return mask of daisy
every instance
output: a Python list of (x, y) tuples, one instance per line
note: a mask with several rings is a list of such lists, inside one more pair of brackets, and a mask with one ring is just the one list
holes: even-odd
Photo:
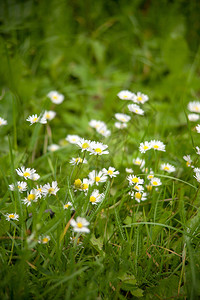
[(39, 123), (38, 122), (42, 124), (46, 124), (47, 122), (46, 118), (43, 116), (37, 116), (37, 114), (30, 116), (25, 120), (31, 123), (29, 124), (31, 125), (35, 123)]
[(98, 129), (102, 127), (105, 127), (106, 125), (103, 121), (99, 121), (92, 119), (89, 123), (89, 125), (93, 128)]
[(42, 185), (38, 186), (39, 185), (36, 186), (37, 194), (38, 198), (42, 198), (43, 194), (42, 195), (42, 190), (43, 186)]
[(192, 160), (190, 156), (191, 155), (185, 155), (187, 156), (183, 156), (183, 158), (186, 162), (187, 167), (193, 166), (190, 164), (192, 164)]
[(100, 194), (99, 191), (100, 190), (95, 189), (90, 196), (89, 200), (91, 203), (91, 204), (95, 205), (103, 200), (105, 196), (104, 193)]
[(134, 160), (132, 161), (134, 165), (137, 165), (141, 167), (139, 168), (143, 168), (145, 164), (145, 160), (141, 159), (138, 157), (136, 159), (132, 159)]
[(198, 173), (200, 172), (196, 173), (196, 177), (194, 174), (194, 176), (198, 183), (199, 181), (200, 183), (200, 173)]
[(31, 175), (30, 178), (31, 180), (36, 181), (40, 178), (40, 175), (36, 173), (35, 173)]
[(77, 217), (76, 221), (73, 219), (70, 220), (70, 223), (73, 228), (74, 232), (88, 233), (91, 231), (86, 227), (90, 224), (85, 218), (79, 217)]
[(165, 146), (162, 142), (157, 140), (156, 142), (156, 140), (152, 140), (151, 142), (150, 140), (151, 148), (153, 148), (155, 150), (161, 151), (165, 151)]
[(150, 182), (152, 186), (158, 186), (162, 185), (162, 183), (160, 179), (155, 177), (153, 177)]
[(133, 170), (131, 168), (127, 168), (124, 170), (128, 173), (133, 173)]
[(50, 236), (46, 235), (48, 236), (39, 236), (38, 241), (38, 243), (46, 244), (47, 243), (50, 241)]
[(197, 145), (196, 150), (196, 152), (199, 156), (200, 154), (200, 149)]
[(74, 187), (75, 191), (79, 189), (81, 189), (82, 182), (81, 179), (80, 180), (79, 178), (75, 180), (74, 183)]
[(86, 164), (87, 164), (87, 160), (85, 159), (83, 159), (79, 157), (75, 158), (72, 158), (69, 163), (73, 165)]
[(122, 100), (132, 100), (133, 94), (133, 93), (127, 90), (123, 90), (121, 91), (116, 95)]
[(136, 201), (140, 203), (141, 201), (145, 201), (147, 198), (147, 194), (145, 193), (140, 192), (136, 192), (132, 191), (133, 192), (129, 192), (129, 193), (131, 197), (131, 199), (135, 198)]
[(161, 164), (161, 165), (160, 169), (165, 171), (169, 173), (174, 172), (176, 171), (174, 170), (176, 170), (174, 166), (168, 163), (165, 163)]
[(106, 128), (108, 127), (105, 126), (103, 127), (101, 127), (97, 128), (97, 132), (105, 137), (109, 137), (111, 135), (111, 131)]
[(21, 193), (27, 190), (27, 183), (23, 181), (22, 182), (18, 181), (17, 184), (13, 184), (9, 185), (9, 189), (12, 191), (19, 190), (20, 194)]
[(52, 91), (47, 94), (48, 99), (49, 97), (51, 101), (56, 104), (61, 104), (64, 100), (64, 95), (61, 94), (56, 91)]
[(7, 124), (7, 120), (4, 119), (0, 117), (0, 126), (8, 125)]
[(129, 111), (139, 115), (144, 115), (144, 112), (138, 105), (134, 104), (129, 104), (128, 107)]
[(200, 102), (198, 101), (192, 101), (194, 102), (189, 102), (188, 105), (188, 110), (192, 112), (199, 113), (200, 113)]
[(89, 179), (85, 178), (84, 178), (80, 187), (80, 190), (85, 192), (86, 194), (88, 192), (89, 186), (90, 184), (91, 186), (91, 181)]
[(51, 121), (54, 117), (55, 119), (56, 113), (56, 112), (49, 110), (51, 111), (45, 111), (43, 115), (43, 117), (47, 120)]
[(58, 150), (59, 148), (60, 150), (60, 146), (56, 144), (52, 144), (50, 145), (49, 145), (47, 149), (49, 150), (47, 151), (53, 152)]
[(96, 185), (99, 185), (99, 183), (106, 182), (107, 180), (107, 176), (101, 171), (98, 172), (98, 173), (94, 170), (91, 172), (90, 172), (88, 176), (91, 182), (91, 184), (96, 183)]
[(197, 132), (200, 133), (200, 125), (199, 123), (196, 127)]
[(76, 144), (81, 148), (81, 152), (86, 151), (90, 151), (91, 145), (91, 141), (89, 140), (85, 140), (84, 138), (80, 138), (80, 139)]
[(132, 188), (135, 190), (139, 192), (142, 192), (144, 189), (145, 188), (141, 185), (136, 185)]
[(48, 183), (43, 186), (42, 189), (42, 194), (46, 197), (48, 195), (56, 195), (57, 191), (58, 193), (59, 188), (57, 186), (57, 181), (53, 181), (52, 184), (52, 186)]
[(140, 185), (144, 183), (144, 180), (139, 177), (138, 177), (134, 175), (129, 175), (127, 178), (128, 182), (129, 180), (129, 185), (137, 184)]
[(128, 115), (120, 113), (116, 113), (115, 116), (115, 118), (119, 121), (123, 123), (126, 123), (130, 121), (131, 117)]
[(152, 148), (152, 144), (150, 142), (146, 141), (143, 143), (144, 142), (140, 143), (139, 150), (141, 153), (145, 153), (146, 151), (151, 149)]
[(65, 138), (69, 143), (73, 144), (77, 144), (80, 140), (81, 138), (77, 135), (67, 135), (67, 137)]
[(24, 177), (27, 181), (28, 177), (30, 180), (31, 178), (36, 171), (35, 169), (25, 168), (23, 165), (20, 170), (20, 168), (16, 169), (16, 171), (19, 176)]
[(126, 123), (116, 122), (115, 121), (114, 125), (116, 128), (121, 129), (127, 128), (127, 124)]
[(102, 170), (103, 174), (108, 175), (110, 178), (115, 177), (119, 174), (119, 171), (116, 171), (114, 167), (109, 167), (109, 168), (107, 171), (104, 167)]
[(192, 113), (194, 114), (188, 114), (188, 117), (189, 121), (195, 122), (199, 120), (199, 115), (197, 114)]
[(151, 169), (149, 173), (147, 176), (147, 177), (150, 181), (153, 177), (154, 179), (154, 173)]
[(14, 220), (20, 221), (18, 220), (19, 216), (19, 215), (15, 213), (10, 213), (12, 214), (6, 214), (5, 216), (7, 221)]
[(109, 148), (107, 147), (109, 146), (102, 144), (104, 143), (96, 142), (91, 142), (89, 151), (91, 152), (90, 155), (92, 154), (97, 155), (109, 154), (109, 151), (105, 149)]
[(29, 206), (33, 203), (31, 202), (37, 202), (38, 197), (38, 193), (39, 194), (37, 189), (32, 189), (28, 194), (27, 192), (27, 197), (22, 200), (24, 204), (27, 204), (25, 205)]
[(71, 202), (69, 202), (63, 205), (63, 209), (68, 209), (69, 207), (72, 211), (73, 207), (73, 206)]
[(136, 103), (141, 104), (139, 103), (143, 104), (150, 99), (149, 98), (147, 95), (143, 94), (140, 92), (136, 93), (138, 94), (133, 94), (132, 101)]

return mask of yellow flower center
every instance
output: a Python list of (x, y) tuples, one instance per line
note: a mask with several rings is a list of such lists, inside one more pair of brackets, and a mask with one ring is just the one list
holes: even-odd
[(123, 122), (126, 122), (126, 119), (125, 118), (121, 118), (122, 123)]
[(65, 203), (64, 208), (67, 208), (71, 205), (67, 204), (66, 204)]
[(75, 142), (77, 140), (75, 138), (71, 138), (73, 139), (71, 140)]
[(85, 143), (82, 144), (82, 148), (85, 149), (89, 148), (89, 144), (85, 142)]
[(153, 147), (154, 149), (158, 149), (160, 147), (158, 145), (154, 145)]
[(90, 202), (96, 202), (96, 198), (94, 196), (90, 196)]
[(138, 99), (138, 101), (142, 101), (142, 97), (140, 96), (136, 99)]
[(102, 150), (100, 148), (96, 148), (95, 151), (96, 152), (100, 154), (101, 152), (102, 154)]
[(77, 225), (78, 228), (82, 228), (83, 226), (84, 225), (80, 222), (78, 222)]
[(136, 159), (135, 164), (140, 165), (141, 163), (141, 161), (137, 160)]
[(29, 194), (27, 198), (28, 201), (32, 201), (35, 200), (35, 196), (36, 198), (35, 194)]
[(10, 214), (9, 217), (10, 219), (15, 217), (14, 214)]
[(56, 95), (55, 94), (52, 98), (56, 100), (58, 99), (58, 96)]
[(42, 192), (42, 188), (40, 188), (36, 189), (40, 192)]
[(152, 179), (154, 176), (155, 175), (148, 175), (148, 179)]
[(188, 167), (190, 166), (190, 162), (188, 160), (186, 163), (187, 168)]
[(46, 119), (50, 119), (50, 114), (48, 113), (45, 115)]
[(0, 124), (1, 126), (2, 122), (0, 119)]
[(125, 98), (127, 98), (127, 95), (122, 96)]
[(51, 187), (51, 188), (48, 189), (48, 193), (51, 194), (55, 191), (55, 189)]
[(18, 189), (21, 190), (22, 188), (22, 187), (18, 185)]
[(42, 240), (43, 243), (46, 243), (50, 240), (46, 237), (44, 237)]
[(138, 113), (138, 110), (136, 108), (135, 113)]
[(158, 185), (158, 182), (154, 181), (151, 183), (154, 185)]
[(38, 120), (38, 118), (36, 116), (33, 120), (33, 122), (37, 122)]
[(143, 148), (145, 150), (149, 149), (149, 147), (145, 145)]
[(74, 182), (75, 189), (76, 188), (80, 188), (82, 184), (82, 181), (80, 179), (76, 179)]
[(99, 182), (101, 178), (98, 176), (96, 176), (95, 179), (96, 182)]
[(168, 168), (170, 167), (166, 166), (165, 165), (164, 170), (168, 170), (167, 171), (170, 169)]
[(81, 163), (84, 161), (80, 158), (76, 158), (75, 161), (77, 164), (78, 162)]
[(84, 190), (88, 189), (88, 187), (89, 185), (85, 183), (84, 182), (81, 186), (81, 189)]
[(135, 185), (137, 186), (134, 186), (134, 189), (139, 190), (139, 186)]
[(108, 170), (107, 174), (110, 175), (114, 174), (113, 173), (113, 171), (112, 170)]
[(141, 199), (142, 195), (140, 192), (137, 192), (136, 191), (135, 196), (137, 199)]
[(140, 180), (136, 177), (132, 178), (132, 180), (133, 183), (138, 183), (139, 181)]
[(29, 172), (25, 172), (24, 171), (23, 176), (26, 177), (30, 176), (30, 173)]
[(199, 107), (197, 106), (195, 106), (195, 111), (198, 112), (199, 111)]

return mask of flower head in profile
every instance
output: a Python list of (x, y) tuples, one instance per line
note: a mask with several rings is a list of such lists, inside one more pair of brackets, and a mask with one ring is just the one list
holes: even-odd
[(40, 175), (36, 173), (35, 173), (31, 175), (30, 178), (31, 180), (36, 181), (40, 178)]
[(176, 170), (174, 166), (168, 163), (165, 163), (161, 164), (161, 165), (160, 169), (169, 173), (175, 172), (175, 170)]
[(89, 125), (93, 128), (98, 129), (106, 126), (106, 124), (102, 121), (92, 119), (89, 123)]
[(28, 179), (32, 179), (32, 176), (35, 174), (36, 170), (34, 169), (29, 168), (25, 168), (23, 165), (21, 168), (16, 169), (17, 174), (22, 177), (23, 177), (27, 180)]
[(200, 113), (200, 102), (198, 101), (191, 101), (193, 102), (189, 102), (188, 105), (188, 110), (195, 113)]
[(90, 196), (89, 200), (92, 205), (96, 205), (97, 204), (103, 200), (105, 196), (104, 193), (101, 193), (100, 195), (99, 190), (95, 189)]
[(0, 126), (8, 125), (7, 124), (7, 120), (4, 119), (0, 117)]
[(183, 158), (186, 162), (187, 167), (191, 167), (192, 165), (192, 160), (190, 156), (191, 155), (185, 155), (187, 156), (183, 156)]
[(108, 147), (108, 146), (102, 143), (98, 142), (91, 142), (89, 150), (90, 154), (91, 156), (91, 154), (98, 155), (109, 154), (109, 151), (105, 149), (109, 148)]
[(19, 221), (18, 218), (19, 220), (19, 215), (15, 213), (9, 213), (11, 214), (7, 213), (5, 216), (7, 221), (14, 220)]
[(61, 104), (64, 100), (64, 95), (61, 94), (56, 91), (52, 91), (48, 93), (47, 96), (54, 104)]
[(63, 209), (68, 209), (73, 210), (73, 206), (71, 202), (67, 202), (67, 203), (63, 205)]
[(102, 169), (102, 173), (110, 177), (111, 178), (116, 177), (119, 173), (120, 172), (114, 169), (116, 168), (112, 167), (109, 167), (108, 170), (104, 168)]
[(126, 123), (130, 121), (131, 117), (128, 115), (120, 113), (116, 113), (115, 116), (115, 118), (119, 121), (123, 123)]
[(132, 161), (134, 165), (137, 165), (141, 168), (143, 168), (145, 164), (145, 161), (144, 160), (139, 158), (139, 157), (136, 158), (132, 160), (134, 161)]
[(86, 219), (81, 217), (77, 217), (77, 219), (76, 220), (72, 219), (71, 218), (70, 224), (73, 228), (74, 232), (87, 233), (91, 232), (90, 231), (88, 227), (89, 223), (90, 224)]
[(9, 189), (12, 191), (16, 191), (17, 190), (21, 193), (27, 190), (27, 183), (23, 181), (22, 182), (18, 181), (17, 184), (13, 184), (9, 185)]
[(121, 91), (116, 95), (122, 100), (132, 100), (133, 94), (133, 93), (127, 90), (123, 90)]
[(188, 114), (188, 117), (189, 121), (194, 122), (198, 121), (199, 119), (199, 115), (194, 113), (190, 114)]
[(151, 148), (158, 151), (165, 151), (165, 144), (164, 146), (163, 142), (156, 140), (152, 140), (151, 142), (150, 140)]
[(91, 172), (90, 172), (88, 176), (91, 182), (91, 184), (97, 183), (95, 184), (98, 185), (100, 184), (98, 183), (106, 182), (107, 180), (107, 175), (106, 175), (101, 171), (97, 172), (94, 170)]
[(138, 94), (133, 94), (132, 101), (138, 104), (141, 104), (139, 103), (143, 104), (149, 100), (149, 97), (147, 95), (143, 94), (140, 92), (136, 93)]
[(31, 125), (35, 123), (39, 123), (38, 122), (42, 124), (46, 124), (47, 122), (46, 118), (43, 116), (37, 116), (37, 114), (30, 116), (25, 120), (31, 123), (29, 124)]
[(96, 129), (98, 133), (105, 137), (109, 137), (111, 135), (111, 131), (106, 128), (108, 127), (104, 126), (102, 127), (100, 127)]
[(121, 129), (127, 128), (127, 123), (115, 122), (114, 124), (116, 128)]
[(51, 121), (54, 117), (55, 119), (56, 113), (56, 112), (49, 110), (51, 111), (45, 111), (43, 115), (43, 116), (46, 120)]
[(130, 173), (130, 174), (134, 172), (132, 168), (127, 168), (125, 169), (126, 173)]
[(49, 150), (47, 151), (54, 152), (60, 149), (60, 146), (56, 144), (53, 144), (49, 145), (47, 149)]
[(136, 104), (129, 104), (128, 107), (129, 111), (139, 115), (144, 115), (144, 111)]
[(146, 141), (143, 143), (144, 142), (140, 143), (139, 150), (141, 153), (144, 153), (152, 148), (152, 144), (150, 142)]
[(85, 158), (83, 159), (80, 157), (76, 157), (78, 158), (72, 158), (69, 163), (73, 165), (86, 164), (87, 164), (87, 160)]
[(38, 241), (38, 243), (43, 244), (47, 244), (50, 240), (50, 236), (46, 235), (47, 236), (42, 235), (44, 236), (39, 236)]
[(57, 185), (57, 181), (53, 181), (51, 186), (50, 183), (45, 184), (42, 188), (42, 193), (44, 196), (51, 195), (56, 195), (56, 193), (57, 193), (59, 189)]
[(74, 144), (76, 144), (80, 141), (81, 137), (77, 135), (67, 135), (66, 139), (69, 143)]

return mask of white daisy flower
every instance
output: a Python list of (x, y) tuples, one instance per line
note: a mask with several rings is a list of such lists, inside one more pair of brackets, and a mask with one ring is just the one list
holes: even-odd
[(176, 170), (174, 166), (168, 163), (165, 163), (161, 164), (161, 165), (160, 169), (165, 171), (169, 173), (174, 172), (176, 171), (174, 170)]
[(32, 189), (28, 194), (27, 192), (27, 197), (22, 200), (23, 203), (28, 206), (32, 205), (32, 202), (37, 202), (38, 196), (39, 198), (39, 193), (37, 189)]
[(136, 103), (141, 104), (139, 103), (143, 104), (150, 99), (149, 98), (147, 95), (143, 94), (140, 92), (136, 93), (138, 94), (133, 94), (132, 101)]
[(145, 160), (141, 159), (138, 157), (136, 159), (132, 159), (134, 160), (132, 161), (134, 165), (137, 165), (141, 167), (139, 168), (143, 168), (145, 164)]
[(35, 123), (39, 123), (38, 122), (42, 124), (46, 124), (47, 122), (46, 118), (43, 116), (37, 116), (37, 114), (30, 116), (25, 120), (31, 123), (29, 124), (31, 125)]
[(115, 116), (115, 118), (119, 121), (123, 123), (126, 123), (130, 121), (131, 117), (128, 115), (120, 113), (116, 113)]
[(129, 111), (139, 115), (144, 115), (144, 111), (136, 104), (129, 104), (128, 107)]
[(197, 124), (196, 129), (198, 134), (199, 132), (200, 134), (200, 124)]
[(28, 177), (30, 180), (31, 178), (36, 171), (35, 169), (25, 168), (23, 165), (20, 170), (20, 168), (16, 169), (16, 171), (19, 176), (24, 177), (27, 181)]
[(139, 204), (141, 201), (145, 201), (147, 198), (147, 194), (142, 192), (137, 192), (131, 191), (133, 192), (129, 192), (129, 193), (131, 197), (131, 199), (135, 198), (135, 199)]
[(39, 236), (38, 241), (38, 243), (46, 244), (47, 243), (50, 241), (50, 236), (46, 235), (47, 236)]
[(105, 196), (104, 193), (101, 193), (100, 195), (99, 190), (95, 189), (90, 196), (89, 200), (91, 203), (91, 204), (95, 205), (103, 200)]
[(55, 119), (56, 113), (56, 112), (49, 110), (51, 111), (45, 111), (43, 115), (43, 117), (47, 120), (51, 121), (54, 117)]
[(86, 193), (88, 192), (89, 186), (90, 185), (93, 183), (88, 179), (87, 178), (83, 178), (82, 183), (80, 187), (80, 190)]
[(7, 213), (5, 216), (7, 221), (14, 220), (20, 221), (18, 220), (19, 216), (19, 215), (15, 213), (9, 213), (11, 214)]
[(192, 160), (190, 156), (191, 155), (185, 155), (187, 156), (183, 156), (183, 158), (186, 162), (187, 167), (193, 166), (190, 164), (192, 164)]
[(39, 185), (36, 186), (37, 194), (38, 198), (42, 198), (43, 194), (42, 195), (42, 190), (43, 186), (42, 185), (38, 186)]
[(67, 137), (65, 138), (68, 142), (72, 144), (76, 144), (80, 141), (81, 137), (77, 135), (67, 135)]
[(147, 177), (150, 181), (153, 177), (154, 179), (154, 173), (151, 169), (149, 173), (147, 176)]
[(104, 127), (100, 127), (96, 129), (98, 133), (105, 137), (109, 137), (111, 135), (111, 131), (107, 129), (107, 128), (105, 125)]
[(90, 224), (85, 218), (79, 217), (77, 217), (76, 221), (73, 219), (70, 220), (70, 223), (73, 228), (74, 232), (88, 233), (91, 231), (86, 227)]
[(91, 154), (98, 155), (109, 154), (109, 151), (105, 149), (109, 148), (107, 147), (109, 146), (102, 144), (104, 143), (96, 142), (91, 142), (89, 150), (90, 154), (91, 156)]
[(81, 148), (81, 152), (86, 151), (90, 151), (91, 145), (92, 142), (90, 140), (86, 140), (83, 138), (81, 138), (76, 144)]
[(196, 173), (200, 173), (200, 168), (195, 168), (192, 170)]
[(128, 182), (129, 180), (129, 185), (137, 184), (140, 185), (144, 183), (144, 180), (139, 177), (138, 177), (134, 175), (129, 175), (127, 178)]
[(63, 209), (69, 209), (69, 207), (72, 211), (73, 207), (73, 206), (71, 202), (69, 202), (63, 205)]
[(87, 160), (85, 159), (83, 159), (79, 157), (75, 158), (72, 158), (69, 163), (73, 165), (86, 164), (87, 164)]
[(50, 183), (45, 184), (42, 188), (42, 193), (44, 196), (51, 195), (56, 195), (57, 191), (58, 193), (59, 188), (57, 186), (57, 181), (53, 181), (52, 183), (52, 187), (50, 184)]
[(98, 183), (106, 182), (107, 180), (107, 176), (101, 171), (97, 172), (94, 170), (88, 174), (89, 180), (90, 178), (91, 184), (97, 183), (95, 184), (98, 185), (100, 184)]
[(60, 150), (60, 146), (56, 144), (52, 144), (50, 145), (49, 145), (47, 149), (49, 150), (47, 151), (53, 152), (58, 150), (59, 148)]
[(160, 151), (165, 151), (165, 144), (164, 146), (163, 142), (156, 140), (152, 140), (150, 141), (151, 147), (152, 149)]
[(56, 91), (52, 91), (47, 94), (48, 99), (49, 97), (51, 101), (56, 104), (61, 104), (64, 100), (64, 95), (61, 94)]
[(75, 190), (76, 191), (81, 189), (82, 182), (81, 179), (77, 178), (74, 182), (73, 186)]
[(126, 173), (133, 173), (133, 170), (131, 168), (127, 168), (125, 169)]
[(144, 142), (140, 143), (139, 150), (141, 153), (145, 153), (146, 151), (151, 149), (152, 148), (152, 144), (150, 142), (146, 141), (143, 143)]
[(116, 171), (114, 167), (109, 167), (109, 168), (107, 171), (104, 167), (102, 170), (102, 173), (109, 176), (110, 178), (115, 177), (119, 174), (119, 171)]
[(132, 188), (135, 190), (139, 192), (142, 192), (144, 189), (145, 188), (141, 185), (137, 185), (137, 184)]
[(192, 101), (194, 102), (189, 102), (188, 105), (188, 110), (192, 112), (199, 113), (200, 113), (200, 102), (198, 101)]
[(40, 175), (36, 173), (35, 173), (31, 175), (30, 178), (31, 180), (36, 181), (40, 178)]
[(200, 154), (200, 149), (197, 145), (196, 150), (196, 152), (199, 156)]
[(199, 115), (197, 114), (192, 113), (194, 114), (188, 114), (188, 117), (189, 121), (195, 122), (199, 120)]
[(92, 119), (89, 123), (89, 125), (93, 128), (98, 129), (102, 127), (106, 127), (106, 124), (102, 121), (100, 121)]
[(22, 182), (18, 181), (17, 184), (13, 184), (9, 185), (9, 189), (12, 191), (16, 191), (17, 190), (21, 193), (27, 190), (27, 183), (23, 181)]
[(155, 177), (153, 177), (150, 182), (151, 185), (154, 186), (158, 186), (162, 185), (162, 183), (160, 179)]
[(123, 90), (121, 91), (116, 95), (122, 100), (132, 100), (133, 94), (133, 93), (127, 90)]
[(198, 183), (199, 181), (200, 183), (200, 173), (198, 172), (197, 171), (196, 176), (194, 174), (194, 176)]
[(0, 126), (8, 125), (7, 124), (7, 120), (4, 119), (0, 117)]
[(121, 129), (127, 128), (127, 123), (115, 122), (114, 125), (116, 128)]

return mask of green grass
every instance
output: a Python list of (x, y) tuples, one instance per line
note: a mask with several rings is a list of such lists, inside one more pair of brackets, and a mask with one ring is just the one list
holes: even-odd
[[(198, 1), (144, 1), (140, 0), (134, 1), (65, 1), (61, 0), (41, 1), (22, 1), (6, 0), (0, 2), (0, 100), (0, 117), (5, 118), (9, 124), (0, 127), (0, 189), (0, 299), (136, 299), (197, 299), (200, 295), (200, 241), (199, 184), (194, 177), (193, 169), (186, 166), (183, 155), (191, 155), (194, 167), (199, 167), (199, 159), (195, 149), (199, 144), (199, 136), (195, 129), (196, 123), (188, 121), (187, 103), (199, 99), (199, 65), (200, 59), (199, 40), (200, 36), (199, 13), (200, 5)], [(38, 183), (27, 180), (29, 190), (36, 186), (57, 181), (59, 190), (56, 196), (43, 197), (28, 207), (22, 202), (27, 193), (11, 192), (7, 185), (22, 180), (14, 169), (24, 166), (36, 169), (40, 176)], [(131, 162), (138, 156), (145, 159), (145, 167), (152, 169), (163, 184), (149, 193), (146, 200), (139, 203), (130, 197), (126, 168), (133, 168), (134, 174), (148, 182), (145, 172)], [(98, 170), (114, 166), (120, 173), (117, 177), (99, 185), (90, 187), (87, 196), (81, 191), (74, 192), (73, 184), (76, 178), (84, 179), (93, 170)], [(76, 145), (68, 143), (65, 139), (68, 134), (76, 134), (86, 139), (98, 141), (108, 145), (109, 154), (98, 157), (82, 153)], [(142, 106), (145, 116), (132, 115), (126, 107), (131, 102), (118, 99), (117, 92), (127, 89), (135, 93), (139, 91), (148, 95), (150, 100)], [(50, 109), (56, 111), (56, 117), (46, 125), (37, 123), (30, 126), (26, 119), (31, 115)], [(147, 151), (144, 155), (138, 151), (141, 141), (161, 140), (166, 146), (166, 152)], [(69, 220), (81, 216), (90, 222), (90, 234), (74, 233)], [(111, 131), (111, 137), (105, 138), (87, 124), (92, 119), (103, 120)], [(124, 113), (132, 116), (127, 129), (119, 130), (114, 127), (116, 113)], [(88, 198), (95, 187), (105, 194), (104, 200), (96, 206), (91, 205)], [(63, 104), (55, 105), (46, 97), (51, 90), (57, 90), (65, 96)], [(88, 163), (74, 168), (69, 162), (73, 156), (88, 159)], [(175, 166), (176, 172), (169, 174), (161, 171), (160, 166), (165, 161)], [(19, 215), (19, 221), (6, 221), (5, 214), (15, 212)], [(40, 235), (50, 235), (50, 240), (47, 244), (37, 243)], [(49, 152), (46, 147), (53, 143), (61, 145), (57, 152)], [(75, 211), (63, 210), (63, 203), (72, 202)]]

